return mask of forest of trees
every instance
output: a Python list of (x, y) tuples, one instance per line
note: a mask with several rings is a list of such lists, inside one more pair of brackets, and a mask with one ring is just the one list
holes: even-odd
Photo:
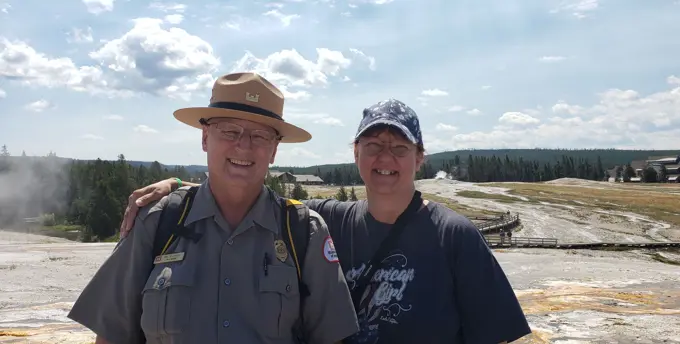
[[(493, 156), (487, 157), (469, 155), (463, 158), (457, 155), (450, 160), (440, 160), (436, 162), (427, 161), (416, 174), (416, 179), (427, 179), (434, 178), (439, 171), (444, 172), (453, 179), (475, 182), (508, 182), (512, 181), (527, 182), (534, 182), (547, 181), (565, 177), (595, 180), (603, 180), (607, 177), (605, 168), (599, 156), (593, 161), (587, 159), (564, 155), (554, 162), (541, 162), (534, 160), (526, 160), (521, 157), (512, 159), (508, 156), (501, 157)], [(312, 172), (304, 168), (279, 168), (278, 171), (285, 171), (295, 174), (313, 174), (322, 178), (324, 182), (339, 185), (359, 185), (363, 184), (356, 165), (351, 165), (337, 165), (331, 168), (333, 169), (318, 167)]]
[[(157, 162), (128, 162), (122, 154), (116, 161), (99, 160), (85, 161), (58, 157), (53, 152), (43, 157), (30, 157), (23, 153), (13, 156), (5, 145), (0, 150), (0, 183), (4, 191), (0, 194), (0, 227), (23, 222), (25, 218), (42, 217), (45, 224), (77, 226), (82, 232), (82, 239), (86, 241), (102, 240), (116, 235), (130, 193), (135, 189), (172, 176), (187, 180), (203, 179), (205, 175), (199, 166), (191, 166), (191, 170), (182, 166), (165, 166)], [(551, 161), (526, 159), (520, 156), (502, 155), (453, 155), (448, 159), (429, 159), (417, 174), (417, 178), (432, 178), (438, 173), (446, 172), (451, 178), (474, 182), (496, 182), (511, 181), (534, 182), (545, 181), (566, 177), (596, 180), (603, 180), (607, 178), (605, 161), (612, 160), (589, 153), (591, 158), (565, 153)], [(363, 184), (354, 164), (343, 164), (298, 168), (271, 168), (298, 174), (314, 174), (321, 177), (325, 182), (342, 186), (334, 198), (345, 201), (357, 199), (353, 185)], [(296, 199), (306, 199), (311, 197), (302, 185), (282, 185), (277, 178), (267, 176), (265, 183), (279, 194)], [(616, 176), (628, 181), (636, 172), (629, 166), (630, 161), (624, 161), (615, 172)], [(654, 181), (665, 172), (647, 168), (642, 175), (645, 181)], [(648, 156), (658, 152), (647, 151)]]

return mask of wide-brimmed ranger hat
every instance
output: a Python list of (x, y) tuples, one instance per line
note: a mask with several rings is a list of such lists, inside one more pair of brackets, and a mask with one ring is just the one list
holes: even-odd
[(311, 134), (303, 129), (284, 121), (283, 117), (284, 97), (282, 92), (275, 86), (263, 77), (255, 73), (233, 73), (219, 77), (213, 85), (210, 103), (207, 107), (192, 107), (179, 109), (174, 112), (174, 117), (184, 123), (196, 128), (202, 128), (202, 124), (211, 118), (233, 118), (247, 120), (263, 124), (274, 128), (282, 138), (280, 142), (288, 143), (305, 142), (311, 140)]

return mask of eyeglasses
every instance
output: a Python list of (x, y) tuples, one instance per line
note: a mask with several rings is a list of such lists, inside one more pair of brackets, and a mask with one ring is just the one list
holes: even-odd
[(257, 146), (268, 147), (272, 145), (275, 141), (280, 139), (281, 137), (270, 131), (257, 129), (253, 130), (248, 130), (236, 124), (224, 121), (225, 122), (208, 123), (204, 123), (212, 128), (214, 133), (221, 139), (229, 141), (239, 141), (244, 132), (248, 132), (252, 144)]
[(394, 146), (390, 146), (384, 143), (385, 142), (380, 143), (373, 141), (362, 143), (364, 150), (368, 156), (376, 156), (380, 154), (387, 148), (391, 153), (393, 155), (397, 157), (403, 157), (407, 155), (411, 151), (411, 147), (403, 144), (398, 144)]

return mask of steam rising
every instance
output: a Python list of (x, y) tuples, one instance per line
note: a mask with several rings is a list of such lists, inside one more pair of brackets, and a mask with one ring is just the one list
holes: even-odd
[(444, 171), (440, 170), (435, 175), (435, 179), (451, 179), (451, 176)]
[(68, 208), (67, 200), (68, 182), (68, 160), (51, 155), (46, 157), (9, 156), (11, 157), (0, 156), (0, 228), (12, 227), (24, 222), (24, 218), (38, 217), (46, 213), (59, 213)]

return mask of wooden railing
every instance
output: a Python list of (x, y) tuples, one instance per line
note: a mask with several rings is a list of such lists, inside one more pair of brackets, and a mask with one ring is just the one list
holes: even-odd
[(519, 246), (546, 247), (556, 247), (558, 242), (556, 238), (539, 238), (517, 237), (486, 236), (484, 236), (485, 240), (486, 240), (488, 245), (493, 246)]
[(505, 217), (503, 220), (490, 221), (485, 223), (480, 224), (478, 227), (479, 231), (486, 232), (501, 228), (510, 227), (508, 226), (513, 226), (519, 223), (519, 214)]

